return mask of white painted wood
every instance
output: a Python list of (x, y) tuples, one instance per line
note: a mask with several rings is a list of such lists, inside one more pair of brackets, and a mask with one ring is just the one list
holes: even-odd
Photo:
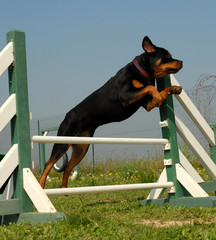
[(215, 164), (210, 157), (206, 152), (201, 145), (193, 135), (191, 132), (177, 116), (175, 116), (176, 126), (176, 128), (178, 133), (181, 137), (187, 144), (199, 160), (204, 167), (208, 172), (215, 181), (216, 179), (216, 166)]
[(12, 198), (14, 193), (13, 178), (13, 174), (12, 174), (9, 180), (7, 185), (2, 194), (0, 200), (8, 200)]
[(8, 123), (13, 117), (16, 113), (16, 94), (13, 94), (9, 96), (9, 97), (1, 107), (0, 110), (0, 133)]
[(24, 188), (29, 197), (36, 208), (38, 212), (43, 213), (55, 213), (56, 211), (55, 207), (53, 205), (47, 196), (44, 191), (41, 187), (38, 182), (29, 168), (24, 168), (23, 171), (23, 182)]
[(47, 136), (33, 136), (31, 140), (36, 143), (57, 143), (64, 144), (62, 143), (71, 144), (119, 144), (138, 144), (157, 145), (164, 145), (168, 143), (168, 139), (162, 139), (144, 138), (146, 139), (140, 138), (112, 138), (92, 137), (75, 137)]
[(115, 185), (95, 186), (84, 187), (66, 188), (46, 189), (43, 191), (49, 196), (63, 195), (82, 194), (97, 193), (108, 192), (112, 192), (130, 190), (150, 189), (155, 188), (170, 188), (174, 186), (173, 182), (162, 182), (158, 183), (150, 183), (130, 184)]
[[(191, 164), (184, 155), (181, 151), (182, 150), (179, 150), (179, 154), (180, 162), (181, 164), (184, 168), (193, 178), (197, 183), (204, 182), (204, 181), (196, 171)], [(155, 189), (152, 189), (150, 193), (147, 198), (147, 200), (152, 199), (159, 199), (161, 197), (165, 190), (164, 188), (159, 188)], [(166, 168), (164, 168), (157, 182), (167, 182), (167, 179)]]
[(189, 161), (184, 155), (181, 151), (182, 150), (179, 150), (179, 154), (180, 162), (181, 164), (184, 168), (189, 174), (190, 175), (191, 175), (194, 180), (198, 183), (204, 182), (204, 181), (194, 168)]
[(176, 164), (176, 173), (177, 179), (190, 194), (194, 197), (207, 197), (209, 196), (200, 186), (184, 169), (180, 164)]
[(4, 183), (5, 183), (8, 178), (13, 172), (18, 165), (18, 144), (14, 144), (10, 149), (5, 156), (0, 162), (0, 189)]
[[(180, 95), (175, 95), (176, 98), (179, 102), (190, 117), (192, 120), (202, 133), (211, 146), (214, 146), (215, 144), (215, 140), (214, 133), (211, 128), (198, 110), (187, 95), (183, 89)], [(171, 83), (173, 85), (180, 85), (173, 75), (170, 75)]]
[(13, 42), (9, 42), (5, 47), (0, 53), (0, 76), (4, 73), (7, 68), (11, 65), (14, 60), (13, 49)]
[[(159, 188), (155, 189), (152, 189), (150, 193), (147, 198), (147, 200), (152, 199), (157, 199), (161, 197), (165, 190), (165, 188)], [(166, 168), (164, 168), (159, 178), (158, 179), (157, 183), (163, 182), (167, 182), (167, 177)]]

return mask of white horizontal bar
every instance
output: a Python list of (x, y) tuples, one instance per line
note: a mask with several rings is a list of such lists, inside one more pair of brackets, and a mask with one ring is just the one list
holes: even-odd
[(14, 60), (13, 49), (13, 42), (9, 42), (5, 47), (0, 53), (0, 77), (11, 64)]
[(31, 140), (36, 143), (50, 143), (69, 144), (144, 144), (153, 145), (151, 144), (160, 145), (164, 145), (168, 143), (168, 140), (166, 139), (140, 138), (112, 138), (92, 137), (75, 137), (49, 136), (33, 136)]
[(5, 102), (0, 108), (0, 132), (2, 131), (7, 124), (13, 117), (16, 113), (16, 94), (12, 94)]
[(163, 182), (165, 183), (160, 182), (158, 183), (150, 183), (130, 184), (115, 185), (95, 186), (84, 187), (66, 188), (46, 189), (44, 189), (44, 191), (48, 196), (61, 195), (83, 194), (93, 193), (112, 192), (130, 190), (150, 189), (159, 188), (170, 188), (174, 186), (173, 182)]
[[(214, 146), (215, 144), (215, 139), (213, 130), (211, 128), (198, 110), (187, 95), (183, 89), (180, 95), (175, 95), (176, 98), (190, 117), (194, 123), (198, 128), (211, 146)], [(177, 81), (173, 75), (170, 75), (171, 83), (173, 85), (179, 85), (178, 81)]]
[(10, 149), (8, 152), (0, 162), (0, 189), (2, 186), (8, 178), (13, 172), (18, 165), (18, 144), (14, 144)]

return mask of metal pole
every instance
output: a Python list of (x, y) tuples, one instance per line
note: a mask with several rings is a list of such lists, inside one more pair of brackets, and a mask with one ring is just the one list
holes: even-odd
[(158, 139), (148, 138), (112, 138), (92, 137), (76, 137), (48, 136), (33, 136), (31, 140), (36, 143), (50, 143), (69, 144), (118, 144), (138, 144), (143, 145), (141, 144), (152, 145), (164, 145), (168, 143), (169, 142), (167, 139), (163, 139), (159, 138)]
[[(45, 144), (43, 143), (39, 143), (41, 147), (40, 146), (41, 150), (41, 173), (44, 171), (46, 159), (45, 146)], [(41, 134), (43, 137), (44, 133), (45, 132), (40, 132), (40, 136)]]
[[(40, 143), (38, 144), (39, 156), (39, 165), (41, 171), (41, 150)], [(37, 122), (38, 135), (40, 135), (40, 122), (38, 119)]]
[(93, 175), (95, 172), (95, 159), (94, 148), (94, 144), (92, 144), (92, 159), (93, 171)]
[(96, 186), (84, 187), (66, 188), (46, 189), (44, 189), (44, 192), (49, 196), (63, 195), (82, 194), (96, 193), (109, 192), (123, 191), (134, 190), (146, 189), (163, 188), (170, 188), (174, 186), (173, 182), (167, 182), (163, 183), (150, 183), (130, 184), (114, 185)]

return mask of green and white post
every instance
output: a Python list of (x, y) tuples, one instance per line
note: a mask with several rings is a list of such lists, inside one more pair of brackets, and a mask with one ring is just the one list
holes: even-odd
[[(164, 162), (166, 162), (166, 160), (171, 160), (171, 162), (167, 161), (168, 162), (166, 166), (167, 180), (173, 182), (175, 186), (175, 192), (171, 193), (169, 193), (169, 197), (172, 198), (182, 197), (184, 196), (184, 192), (182, 187), (180, 184), (177, 179), (175, 165), (180, 163), (178, 146), (177, 135), (175, 120), (174, 106), (172, 96), (169, 96), (164, 102), (162, 106), (160, 108), (160, 116), (161, 122), (168, 121), (166, 122), (167, 126), (163, 127), (162, 128), (162, 137), (168, 139), (170, 144), (169, 148), (164, 150)], [(166, 88), (171, 86), (170, 78), (169, 75), (162, 79), (158, 79), (157, 82), (158, 92), (162, 91)]]
[[(150, 203), (160, 205), (164, 205), (162, 204), (167, 203), (172, 199), (178, 198), (184, 196), (184, 192), (183, 188), (177, 179), (175, 165), (180, 163), (177, 137), (175, 121), (174, 106), (172, 96), (169, 96), (164, 102), (160, 109), (160, 118), (162, 125), (162, 137), (168, 139), (169, 143), (164, 150), (164, 162), (166, 169), (166, 174), (167, 178), (166, 180), (174, 183), (174, 187), (170, 189), (168, 194), (168, 198), (143, 200), (141, 205), (145, 205)], [(171, 86), (170, 78), (171, 77), (167, 76), (157, 80), (157, 85), (158, 91), (162, 91), (166, 88)]]
[(18, 198), (20, 202), (20, 213), (29, 212), (33, 212), (33, 206), (28, 196), (23, 188), (23, 171), (22, 169), (27, 167), (31, 169), (31, 150), (30, 135), (29, 116), (28, 93), (27, 72), (25, 38), (25, 33), (18, 30), (14, 30), (7, 33), (7, 43), (13, 41), (14, 57), (14, 64), (9, 69), (9, 93), (10, 95), (14, 93), (16, 94), (16, 107), (17, 111), (15, 116), (11, 121), (11, 139), (12, 145), (18, 143), (18, 155), (19, 163), (17, 168), (14, 173), (14, 198)]
[[(180, 152), (178, 146), (176, 120), (177, 119), (174, 112), (174, 108), (172, 96), (169, 96), (164, 102), (160, 109), (160, 116), (161, 120), (162, 134), (163, 138), (167, 138), (171, 146), (167, 146), (164, 151), (164, 158), (165, 172), (163, 171), (158, 181), (170, 181), (174, 183), (174, 188), (168, 191), (168, 198), (160, 198), (164, 191), (159, 190), (159, 192), (153, 191), (150, 193), (148, 199), (142, 201), (142, 205), (150, 204), (163, 205), (164, 203), (168, 203), (172, 206), (178, 206), (197, 207), (195, 206), (211, 207), (216, 206), (216, 196), (209, 196), (206, 192), (216, 191), (216, 181), (207, 182), (201, 181), (195, 181), (189, 172), (194, 174), (194, 168), (191, 172), (192, 167), (188, 167), (189, 163), (185, 164), (185, 159), (183, 162), (183, 157), (179, 155)], [(158, 90), (161, 91), (166, 88), (171, 86), (170, 76), (167, 76), (161, 79), (157, 79)], [(215, 163), (216, 155), (216, 146), (210, 146), (211, 157)], [(206, 166), (213, 171), (216, 170), (215, 164), (210, 161), (206, 159)], [(216, 137), (216, 130), (215, 125), (211, 125), (212, 129)], [(188, 168), (189, 171), (188, 173), (184, 167)]]
[(50, 221), (57, 221), (61, 219), (65, 216), (63, 213), (37, 213), (33, 212), (33, 205), (23, 186), (23, 169), (26, 168), (31, 169), (31, 150), (30, 129), (30, 125), (29, 121), (30, 117), (29, 110), (28, 91), (27, 76), (26, 51), (25, 38), (25, 32), (18, 30), (13, 30), (7, 33), (7, 43), (13, 42), (13, 48), (14, 62), (8, 67), (9, 75), (9, 95), (16, 94), (16, 111), (14, 116), (11, 120), (11, 142), (12, 146), (18, 146), (18, 164), (13, 172), (14, 186), (14, 198), (0, 201), (0, 224), (7, 224), (10, 222), (25, 222), (36, 223)]
[(15, 105), (16, 111), (14, 116), (11, 120), (11, 146), (17, 146), (18, 150), (18, 164), (13, 173), (14, 184), (13, 182), (14, 195), (13, 199), (4, 200), (0, 201), (0, 214), (1, 224), (6, 224), (9, 222), (17, 222), (21, 215), (25, 213), (33, 212), (33, 205), (31, 201), (25, 191), (23, 187), (23, 168), (31, 168), (31, 151), (30, 138), (29, 115), (28, 96), (27, 75), (26, 60), (25, 37), (25, 33), (18, 30), (14, 30), (7, 33), (7, 43), (13, 42), (13, 63), (8, 67), (9, 75), (9, 95), (15, 94), (15, 99), (16, 103)]

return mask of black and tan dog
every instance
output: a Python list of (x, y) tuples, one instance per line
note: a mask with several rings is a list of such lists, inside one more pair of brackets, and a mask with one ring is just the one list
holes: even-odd
[[(180, 94), (182, 89), (180, 86), (174, 86), (167, 88), (160, 92), (159, 93), (155, 87), (155, 78), (160, 78), (172, 73), (177, 73), (182, 67), (182, 61), (173, 59), (170, 53), (166, 50), (155, 46), (147, 36), (143, 40), (142, 46), (145, 52), (139, 56), (135, 57), (135, 59), (117, 72), (117, 74), (113, 77), (100, 88), (94, 92), (66, 114), (65, 118), (61, 124), (58, 131), (58, 136), (73, 136), (92, 137), (97, 127), (112, 122), (119, 122), (128, 118), (138, 110), (142, 105), (148, 112), (155, 107), (160, 107), (165, 99), (172, 94)], [(89, 147), (89, 144), (54, 144), (50, 159), (46, 163), (45, 169), (39, 181), (40, 185), (44, 188), (46, 179), (47, 176), (53, 166), (65, 153), (71, 145), (73, 151), (71, 158), (64, 172), (62, 184), (62, 187), (67, 187), (68, 178), (72, 170), (84, 157)]]

